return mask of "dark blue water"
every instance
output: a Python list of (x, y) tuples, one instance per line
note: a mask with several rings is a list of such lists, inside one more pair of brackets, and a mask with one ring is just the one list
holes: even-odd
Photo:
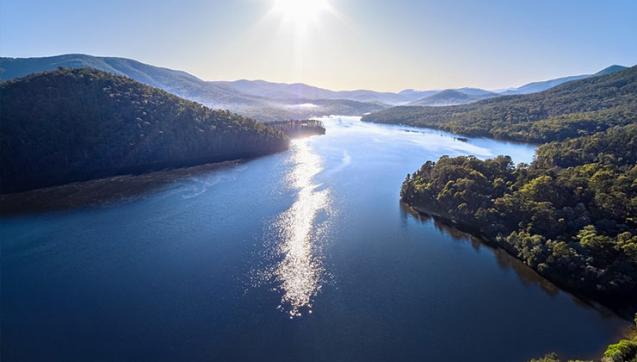
[(2, 288), (1, 352), (3, 361), (521, 361), (553, 350), (573, 358), (591, 358), (617, 337), (626, 323), (607, 312), (587, 306), (502, 253), (408, 213), (399, 204), (399, 187), (406, 174), (443, 154), (512, 155), (516, 162), (532, 160), (533, 147), (480, 139), (462, 142), (445, 133), (359, 123), (355, 118), (327, 119), (327, 135), (296, 141), (290, 151), (181, 180), (132, 200), (102, 207), (3, 219), (0, 223)]

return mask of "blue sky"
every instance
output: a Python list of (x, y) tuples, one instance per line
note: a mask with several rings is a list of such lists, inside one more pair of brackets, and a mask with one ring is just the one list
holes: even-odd
[(612, 64), (637, 65), (637, 1), (538, 0), (526, 1), (304, 0), (297, 1), (329, 1), (329, 9), (316, 10), (296, 22), (285, 9), (277, 8), (277, 2), (288, 4), (290, 0), (164, 0), (160, 1), (134, 0), (91, 1), (87, 0), (2, 0), (0, 4), (0, 55), (15, 57), (40, 56), (73, 53), (127, 57), (156, 65), (184, 70), (208, 80), (259, 79), (287, 82), (303, 82), (334, 89), (351, 89), (362, 88), (393, 91), (408, 88), (427, 89), (472, 86), (495, 89), (561, 76), (594, 72)]

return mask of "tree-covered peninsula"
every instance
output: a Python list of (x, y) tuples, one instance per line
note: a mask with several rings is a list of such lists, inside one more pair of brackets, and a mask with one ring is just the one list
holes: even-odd
[(444, 218), (505, 249), (542, 274), (562, 285), (586, 295), (626, 304), (637, 301), (637, 124), (613, 127), (593, 135), (547, 144), (540, 147), (532, 164), (513, 165), (510, 157), (502, 156), (483, 161), (473, 157), (443, 157), (436, 162), (428, 161), (415, 173), (407, 176), (401, 191), (401, 199), (419, 211)]
[(527, 95), (501, 97), (461, 106), (437, 107), (398, 107), (364, 117), (367, 121), (404, 124), (436, 128), (468, 135), (484, 136), (542, 143), (531, 165), (514, 165), (507, 155), (483, 161), (473, 157), (443, 157), (436, 162), (428, 161), (402, 184), (401, 199), (421, 212), (439, 216), (505, 249), (548, 278), (579, 293), (605, 300), (624, 304), (637, 303), (637, 66), (615, 73), (569, 82), (546, 91)]
[(158, 89), (147, 86), (125, 77), (87, 68), (81, 69), (61, 69), (0, 83), (0, 192), (7, 193), (121, 174), (138, 173), (161, 169), (260, 156), (288, 148), (289, 139), (281, 132), (227, 111), (209, 109), (197, 103), (185, 100)]

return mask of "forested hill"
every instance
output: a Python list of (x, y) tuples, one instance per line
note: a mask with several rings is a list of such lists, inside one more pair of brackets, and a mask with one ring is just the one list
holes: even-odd
[(286, 149), (289, 141), (282, 133), (248, 119), (226, 111), (211, 110), (199, 104), (176, 97), (164, 91), (147, 86), (127, 78), (92, 69), (62, 69), (0, 83), (0, 192), (7, 193), (126, 173), (136, 173), (159, 169), (258, 156)]
[(460, 225), (500, 246), (549, 278), (584, 294), (635, 308), (637, 301), (637, 124), (610, 129), (593, 135), (540, 146), (533, 164), (514, 167), (509, 157), (501, 156), (491, 160), (482, 161), (472, 157), (441, 158), (438, 162), (427, 161), (414, 175), (409, 175), (402, 186), (401, 199), (422, 212), (441, 216)]
[(543, 143), (549, 141), (559, 140), (596, 133), (618, 125), (624, 125), (637, 122), (637, 66), (608, 75), (589, 78), (570, 82), (540, 93), (493, 98), (466, 105), (439, 107), (395, 107), (365, 116), (362, 121), (397, 124), (436, 128), (472, 136), (483, 136), (522, 141)]

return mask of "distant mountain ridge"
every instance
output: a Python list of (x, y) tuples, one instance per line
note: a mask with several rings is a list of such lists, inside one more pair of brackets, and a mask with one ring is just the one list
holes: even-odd
[(206, 82), (186, 72), (148, 65), (132, 59), (112, 57), (98, 57), (81, 54), (67, 54), (58, 56), (35, 58), (0, 58), (0, 80), (7, 80), (22, 77), (30, 74), (54, 70), (58, 68), (91, 68), (118, 75), (126, 76), (141, 83), (161, 89), (182, 97), (200, 102), (213, 107), (236, 103), (260, 101), (258, 99)]
[(568, 82), (587, 78), (595, 76), (607, 75), (610, 74), (627, 69), (627, 67), (618, 65), (613, 65), (593, 74), (588, 74), (564, 77), (543, 81), (529, 83), (517, 88), (510, 89), (500, 94), (507, 95), (528, 94), (540, 92)]
[(211, 81), (210, 83), (245, 94), (273, 99), (293, 99), (297, 100), (318, 99), (342, 99), (363, 102), (374, 102), (388, 104), (398, 104), (406, 102), (411, 98), (394, 93), (386, 92), (379, 92), (367, 90), (334, 91), (308, 85), (301, 83), (282, 83), (270, 82), (262, 80), (238, 80), (236, 81)]
[(162, 89), (178, 96), (201, 103), (210, 107), (226, 109), (263, 121), (272, 121), (294, 119), (303, 119), (330, 114), (361, 115), (397, 105), (419, 105), (440, 106), (471, 103), (483, 99), (512, 94), (527, 94), (542, 91), (566, 82), (596, 75), (607, 74), (621, 70), (626, 67), (614, 65), (592, 75), (581, 75), (531, 83), (499, 93), (477, 88), (462, 88), (442, 90), (417, 90), (409, 89), (398, 92), (379, 92), (371, 90), (359, 90), (335, 91), (300, 83), (293, 84), (270, 82), (262, 80), (206, 81), (186, 72), (148, 65), (132, 59), (113, 57), (100, 57), (82, 54), (66, 54), (57, 56), (29, 58), (0, 58), (0, 80), (14, 79), (34, 73), (54, 70), (60, 67), (67, 68), (92, 68), (114, 74), (126, 76), (141, 83)]
[(482, 100), (499, 96), (499, 94), (480, 89), (465, 88), (457, 90), (449, 89), (431, 95), (409, 104), (409, 105), (420, 106), (444, 106), (466, 104)]
[(402, 95), (406, 97), (412, 101), (415, 101), (435, 94), (440, 92), (442, 90), (423, 90), (407, 89), (399, 92), (398, 94)]
[(618, 65), (612, 65), (598, 72), (593, 74), (593, 76), (599, 76), (611, 74), (628, 69), (629, 67)]
[[(335, 96), (323, 98), (322, 94), (329, 95), (331, 91), (320, 92), (316, 91), (310, 94), (318, 97), (304, 96), (302, 92), (294, 95), (293, 91), (288, 91), (287, 97), (281, 92), (275, 97), (268, 97), (267, 89), (260, 91), (241, 92), (240, 89), (250, 89), (242, 83), (205, 81), (185, 72), (153, 66), (131, 59), (111, 57), (98, 57), (81, 54), (67, 54), (57, 56), (37, 58), (0, 58), (0, 80), (13, 79), (36, 73), (54, 70), (60, 68), (90, 68), (118, 75), (126, 76), (141, 83), (158, 88), (181, 97), (215, 108), (227, 109), (263, 121), (298, 119), (331, 114), (358, 115), (383, 109), (385, 106), (375, 103), (365, 102), (354, 99), (340, 99)], [(260, 84), (276, 84), (267, 82), (251, 82), (256, 84), (252, 88), (256, 88)], [(317, 107), (298, 107), (310, 103)], [(299, 88), (296, 84), (286, 88)], [(301, 85), (309, 89), (316, 87)]]
[(267, 102), (267, 100), (302, 101), (321, 99), (338, 100), (346, 100), (362, 102), (379, 103), (390, 105), (407, 103), (439, 91), (405, 91), (397, 93), (364, 90), (334, 91), (301, 83), (280, 83), (261, 80), (205, 81), (186, 72), (148, 65), (132, 59), (112, 57), (100, 57), (81, 54), (68, 54), (57, 56), (34, 58), (0, 58), (0, 80), (14, 79), (34, 73), (53, 70), (60, 67), (69, 68), (79, 68), (88, 67), (119, 75), (125, 75), (135, 80), (208, 105), (221, 107), (236, 104), (242, 105), (252, 102)]

